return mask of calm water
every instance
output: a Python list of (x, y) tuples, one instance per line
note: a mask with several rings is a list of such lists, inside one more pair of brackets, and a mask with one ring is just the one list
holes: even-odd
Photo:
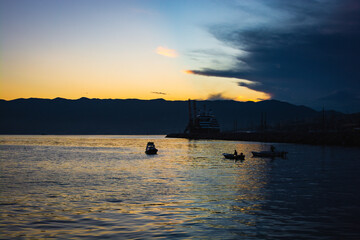
[[(0, 136), (0, 239), (72, 238), (121, 239), (147, 239), (151, 238), (196, 239), (360, 239), (360, 148), (327, 147), (285, 144), (274, 144), (276, 149), (289, 151), (288, 159), (272, 159), (251, 158), (251, 151), (268, 150), (269, 144), (228, 141), (190, 141), (183, 139), (166, 139), (162, 136)], [(246, 155), (245, 161), (226, 160), (222, 156), (222, 152), (233, 152), (235, 148)], [(159, 155), (149, 156), (143, 154), (147, 141), (154, 141), (159, 151)]]

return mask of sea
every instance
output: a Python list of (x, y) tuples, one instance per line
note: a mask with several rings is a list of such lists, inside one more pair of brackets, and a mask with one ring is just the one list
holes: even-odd
[[(287, 158), (253, 158), (251, 152), (269, 150), (270, 143), (233, 141), (172, 139), (164, 136), (57, 136), (1, 135), (0, 140), (0, 239), (230, 239), (360, 239), (360, 148), (271, 143), (277, 150), (288, 151)], [(235, 149), (246, 156), (244, 162), (225, 159), (221, 153), (233, 153)], [(154, 142), (159, 151), (157, 155), (148, 155), (144, 153), (148, 141)]]

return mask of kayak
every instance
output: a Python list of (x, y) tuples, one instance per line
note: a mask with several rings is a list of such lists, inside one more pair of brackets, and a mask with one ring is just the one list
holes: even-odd
[(273, 151), (268, 151), (254, 152), (253, 150), (252, 155), (253, 153), (253, 157), (267, 157), (271, 158), (278, 157), (285, 158), (287, 153), (288, 152), (283, 151), (279, 152), (281, 151), (277, 151), (271, 152)]
[(245, 155), (236, 155), (227, 153), (223, 153), (223, 156), (227, 159), (243, 160), (245, 159)]

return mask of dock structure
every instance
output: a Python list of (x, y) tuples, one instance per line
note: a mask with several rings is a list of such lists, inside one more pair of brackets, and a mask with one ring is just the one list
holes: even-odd
[(169, 133), (166, 137), (171, 138), (204, 139), (242, 141), (265, 142), (292, 143), (318, 145), (329, 145), (352, 146), (360, 146), (360, 135), (359, 131), (304, 131), (284, 129), (284, 130), (267, 130), (266, 114), (262, 113), (261, 118), (261, 128), (257, 131), (244, 131), (220, 132), (220, 127), (214, 115), (204, 107), (204, 110), (200, 111), (197, 110), (197, 104), (195, 100), (189, 100), (188, 101), (189, 121), (183, 133)]

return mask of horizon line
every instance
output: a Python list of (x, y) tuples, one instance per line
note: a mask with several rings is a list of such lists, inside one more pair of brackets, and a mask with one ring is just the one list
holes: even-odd
[(9, 100), (0, 98), (0, 101), (6, 101), (25, 100), (33, 99), (48, 100), (52, 100), (61, 99), (74, 101), (83, 99), (96, 100), (138, 100), (142, 101), (161, 100), (173, 102), (176, 101), (184, 101), (184, 102), (189, 100), (204, 101), (225, 101), (244, 102), (252, 102), (257, 103), (255, 102), (273, 101), (286, 102), (284, 101), (273, 99), (264, 99), (257, 101), (252, 100), (242, 101), (237, 100), (233, 99), (190, 99), (190, 98), (186, 100), (167, 100), (163, 98), (140, 99), (138, 98), (90, 98), (86, 97), (72, 98), (68, 98), (58, 97), (52, 98), (32, 97), (27, 98), (23, 97), (19, 97), (21, 98), (7, 99)]

